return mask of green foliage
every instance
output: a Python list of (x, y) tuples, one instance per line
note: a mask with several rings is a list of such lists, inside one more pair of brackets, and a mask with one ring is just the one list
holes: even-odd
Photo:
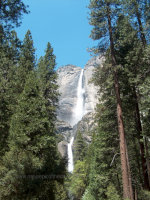
[(53, 128), (55, 127), (54, 123), (56, 119), (56, 110), (58, 99), (58, 94), (59, 96), (58, 90), (57, 79), (57, 75), (55, 69), (55, 64), (56, 66), (55, 60), (56, 58), (54, 54), (53, 53), (53, 49), (50, 44), (49, 42), (47, 45), (47, 48), (45, 52), (45, 56), (40, 58), (40, 60), (38, 64), (38, 68), (37, 72), (41, 83), (41, 87), (44, 97), (46, 101), (46, 105), (49, 118), (49, 119), (51, 122), (51, 128)]
[(150, 192), (148, 191), (144, 191), (144, 190), (140, 192), (139, 199), (142, 200), (149, 200), (150, 198)]
[[(7, 149), (8, 148), (7, 141), (7, 140), (9, 133), (10, 119), (13, 112), (13, 107), (15, 96), (14, 91), (14, 87), (15, 81), (14, 83), (16, 67), (13, 57), (11, 56), (14, 52), (14, 51), (8, 44), (4, 43), (3, 45), (0, 45), (0, 128), (1, 132), (0, 143), (0, 155), (2, 156)], [(14, 41), (12, 40), (11, 40), (12, 42)]]
[[(114, 71), (112, 67), (112, 51), (117, 64), (115, 70), (117, 71), (119, 86), (119, 91), (122, 103), (123, 117), (125, 128), (126, 137), (129, 154), (129, 158), (131, 169), (132, 183), (139, 196), (141, 188), (145, 179), (143, 176), (142, 170), (143, 160), (141, 163), (141, 142), (143, 142), (143, 136), (144, 134), (148, 136), (149, 123), (148, 122), (149, 111), (148, 98), (149, 76), (147, 72), (149, 67), (149, 57), (147, 41), (149, 41), (148, 35), (149, 33), (145, 23), (149, 23), (145, 14), (145, 13), (148, 8), (148, 1), (103, 1), (91, 0), (89, 5), (90, 11), (90, 23), (93, 27), (91, 34), (91, 38), (95, 40), (99, 40), (98, 46), (96, 47), (95, 52), (100, 52), (105, 50), (105, 59), (104, 63), (96, 68), (93, 80), (96, 86), (99, 86), (99, 95), (100, 93), (99, 104), (97, 107), (97, 116), (96, 120), (98, 127), (96, 134), (96, 141), (91, 142), (94, 147), (93, 152), (90, 152), (91, 159), (88, 158), (89, 169), (89, 182), (87, 188), (96, 199), (106, 199), (110, 189), (106, 187), (109, 185), (114, 185), (117, 193), (121, 195), (122, 185), (120, 184), (121, 180), (121, 173), (119, 159), (117, 144), (117, 121), (116, 117), (114, 85), (113, 77)], [(144, 146), (145, 156), (149, 154), (149, 144), (148, 147)], [(117, 155), (114, 160), (110, 169), (109, 164), (113, 155)], [(143, 130), (139, 129), (141, 122)], [(116, 196), (114, 199), (120, 198)], [(142, 106), (147, 105), (145, 108)], [(142, 115), (142, 121), (140, 118)], [(114, 44), (114, 49), (112, 48)]]
[(26, 7), (22, 0), (2, 0), (0, 3), (0, 16), (1, 24), (3, 27), (8, 29), (13, 28), (13, 25), (19, 26), (21, 22), (20, 20), (22, 16), (24, 13), (28, 13), (27, 9), (27, 5)]
[(111, 184), (111, 186), (110, 184), (107, 188), (106, 196), (107, 194), (107, 200), (121, 200), (121, 199), (117, 192), (115, 187)]
[(74, 153), (74, 160), (76, 164), (76, 161), (81, 160), (79, 161), (83, 161), (86, 154), (87, 146), (87, 144), (86, 144), (82, 135), (80, 131), (76, 133), (76, 136), (74, 144), (74, 150), (75, 148)]
[[(48, 179), (48, 180), (37, 178), (35, 178), (41, 175), (60, 175), (65, 173), (65, 165), (61, 162), (57, 152), (55, 139), (53, 129), (52, 131), (48, 115), (45, 104), (45, 100), (42, 94), (39, 81), (36, 76), (36, 72), (32, 72), (28, 75), (23, 92), (18, 99), (18, 103), (15, 114), (12, 117), (10, 126), (9, 147), (10, 150), (6, 153), (3, 159), (3, 166), (1, 172), (1, 182), (4, 183), (0, 186), (1, 190), (1, 199), (4, 199), (8, 198), (13, 199), (18, 199), (22, 196), (25, 198), (39, 197), (40, 200), (48, 195), (55, 195), (55, 191), (57, 193), (58, 188), (55, 189), (54, 180)], [(44, 192), (39, 195), (39, 187)], [(7, 185), (8, 182), (11, 182), (9, 189)], [(58, 183), (60, 184), (63, 190), (62, 182)], [(29, 191), (28, 195), (25, 191)]]
[(46, 54), (43, 59), (44, 69), (40, 75), (35, 69), (36, 65), (35, 54), (31, 32), (27, 31), (22, 45), (15, 31), (9, 32), (14, 25), (19, 26), (21, 17), (23, 13), (27, 13), (27, 8), (21, 0), (10, 1), (4, 0), (6, 1), (0, 1), (0, 18), (1, 22), (0, 29), (0, 135), (0, 157), (1, 161), (0, 168), (0, 199), (9, 199), (13, 200), (24, 199), (56, 199), (67, 200), (67, 194), (64, 185), (64, 179), (66, 172), (66, 161), (61, 158), (57, 150), (55, 131), (56, 110), (58, 95), (57, 88), (57, 76), (54, 69), (55, 65), (55, 56), (49, 42), (47, 47)]
[(94, 40), (99, 40), (97, 47), (94, 48), (94, 52), (96, 53), (105, 52), (109, 47), (109, 43), (110, 43), (108, 35), (109, 30), (108, 27), (108, 23), (107, 14), (108, 9), (110, 9), (109, 12), (111, 19), (113, 18), (113, 26), (115, 25), (117, 18), (119, 14), (119, 1), (117, 0), (106, 0), (108, 1), (102, 0), (90, 0), (89, 8), (90, 10), (90, 15), (89, 22), (93, 27), (90, 37)]
[(33, 44), (32, 35), (31, 37), (31, 32), (28, 30), (25, 36), (22, 47), (20, 53), (19, 60), (19, 64), (17, 68), (16, 75), (16, 93), (18, 93), (18, 95), (23, 91), (26, 80), (26, 78), (29, 72), (31, 72), (35, 67), (35, 50)]
[[(3, 161), (7, 171), (4, 178), (2, 178), (2, 182), (4, 182), (2, 188), (5, 188), (7, 191), (7, 182), (11, 180), (11, 173), (14, 177), (11, 186), (12, 186), (8, 193), (8, 190), (6, 195), (10, 196), (13, 194), (16, 187), (15, 184), (19, 176), (24, 175), (26, 176), (31, 174), (39, 174), (40, 170), (46, 167), (48, 158), (49, 157), (51, 158), (51, 162), (49, 165), (49, 170), (53, 173), (55, 163), (53, 158), (57, 155), (52, 154), (52, 152), (56, 151), (55, 141), (52, 135), (50, 128), (50, 124), (48, 120), (47, 115), (46, 108), (44, 104), (44, 100), (41, 94), (38, 81), (36, 79), (35, 73), (31, 73), (28, 77), (23, 92), (20, 96), (17, 107), (16, 112), (12, 117), (10, 126), (9, 147), (10, 150), (5, 154)], [(28, 183), (25, 188), (20, 180), (20, 188), (18, 185), (18, 195), (15, 191), (16, 196), (23, 194), (27, 188), (32, 187), (31, 185), (32, 181)], [(0, 198), (4, 198), (3, 196)]]
[(70, 187), (69, 189), (71, 193), (77, 200), (81, 199), (82, 196), (85, 190), (86, 184), (86, 173), (85, 162), (83, 161), (78, 160), (76, 163), (74, 169), (72, 177), (71, 175)]
[(94, 196), (92, 196), (92, 195), (88, 189), (86, 189), (84, 194), (82, 198), (82, 200), (95, 200)]
[(123, 1), (125, 15), (128, 15), (130, 19), (130, 21), (135, 28), (136, 26), (136, 30), (137, 32), (139, 37), (144, 45), (145, 47), (146, 43), (146, 40), (150, 40), (149, 39), (147, 36), (149, 31), (149, 26), (150, 20), (148, 16), (147, 18), (147, 15), (149, 11), (149, 1), (145, 0), (126, 0), (128, 1)]
[(63, 185), (57, 182), (55, 182), (55, 192), (56, 190), (55, 195), (55, 200), (61, 200), (59, 199), (64, 200), (68, 200), (67, 193)]

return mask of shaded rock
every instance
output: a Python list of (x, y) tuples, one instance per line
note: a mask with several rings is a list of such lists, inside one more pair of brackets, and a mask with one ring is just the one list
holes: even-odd
[(61, 138), (62, 139), (60, 140), (69, 141), (71, 134), (72, 136), (73, 129), (67, 122), (58, 120), (56, 123), (56, 133), (62, 136)]
[(60, 153), (62, 157), (67, 157), (67, 153), (68, 143), (66, 141), (62, 141), (58, 143), (58, 150)]
[[(92, 136), (96, 128), (96, 124), (97, 125), (95, 121), (95, 114), (94, 112), (90, 112), (86, 114), (82, 119), (74, 128), (74, 134), (76, 134), (79, 130), (82, 133), (83, 137), (87, 143), (90, 143), (92, 139)], [(75, 138), (76, 140), (76, 137)]]

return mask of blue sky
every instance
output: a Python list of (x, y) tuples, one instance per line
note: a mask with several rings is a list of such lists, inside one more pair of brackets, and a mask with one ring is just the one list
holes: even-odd
[(29, 5), (30, 14), (23, 16), (22, 23), (21, 27), (17, 28), (17, 32), (20, 39), (23, 39), (25, 34), (28, 29), (31, 31), (34, 42), (34, 45), (36, 49), (36, 54), (38, 58), (43, 55), (48, 41), (49, 41), (54, 49), (54, 53), (56, 56), (57, 67), (69, 64), (77, 65), (78, 66), (83, 67), (91, 57), (89, 52), (87, 52), (87, 48), (91, 47), (95, 44), (89, 36), (92, 27), (88, 23), (88, 15), (89, 9), (87, 8), (90, 0), (24, 0), (24, 3)]

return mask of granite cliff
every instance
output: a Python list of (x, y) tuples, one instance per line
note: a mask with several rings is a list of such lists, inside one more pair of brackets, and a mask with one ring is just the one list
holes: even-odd
[(57, 116), (58, 120), (57, 125), (57, 132), (63, 136), (63, 141), (60, 142), (58, 147), (60, 152), (63, 156), (66, 155), (67, 149), (67, 143), (72, 135), (75, 135), (77, 130), (82, 130), (80, 131), (84, 132), (84, 137), (87, 142), (90, 142), (91, 138), (91, 137), (88, 133), (92, 131), (94, 126), (93, 118), (96, 105), (98, 101), (97, 94), (97, 89), (94, 85), (94, 84), (90, 82), (95, 66), (101, 64), (103, 59), (100, 57), (93, 57), (92, 59), (88, 61), (84, 68), (83, 72), (82, 83), (84, 91), (84, 109), (83, 118), (75, 123), (74, 122), (74, 109), (77, 103), (77, 93), (78, 83), (81, 72), (82, 69), (80, 67), (72, 65), (68, 65), (60, 67), (57, 71), (58, 76), (59, 94), (60, 92), (59, 103), (59, 107), (57, 111)]

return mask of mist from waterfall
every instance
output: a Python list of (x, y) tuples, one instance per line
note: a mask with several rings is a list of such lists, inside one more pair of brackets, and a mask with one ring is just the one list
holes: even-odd
[[(82, 68), (80, 75), (77, 88), (77, 102), (74, 108), (73, 113), (72, 125), (74, 125), (78, 123), (82, 118), (84, 114), (84, 91), (85, 93), (83, 86), (83, 70)], [(72, 147), (74, 139), (74, 137), (72, 137), (69, 144), (68, 145), (68, 171), (72, 173), (73, 171), (74, 166), (73, 163), (73, 156)]]

